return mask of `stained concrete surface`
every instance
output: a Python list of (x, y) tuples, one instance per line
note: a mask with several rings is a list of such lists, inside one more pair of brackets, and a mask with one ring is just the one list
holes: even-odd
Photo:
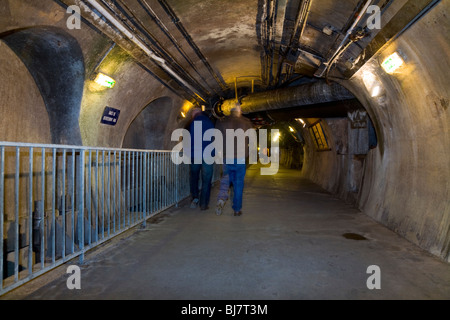
[[(299, 171), (281, 169), (276, 176), (261, 176), (258, 167), (252, 166), (247, 173), (242, 217), (233, 217), (229, 201), (222, 216), (216, 216), (212, 205), (208, 211), (192, 210), (186, 201), (178, 208), (173, 208), (151, 219), (145, 228), (138, 228), (94, 253), (89, 254), (81, 268), (81, 290), (69, 290), (66, 285), (69, 275), (62, 271), (48, 283), (32, 289), (33, 283), (24, 286), (2, 297), (2, 299), (75, 299), (91, 299), (244, 300), (362, 299), (450, 299), (450, 265), (426, 252), (310, 182), (301, 178)], [(368, 290), (367, 281), (372, 274), (366, 272), (371, 265), (379, 266), (381, 289)], [(213, 202), (218, 191), (216, 186), (211, 197)]]

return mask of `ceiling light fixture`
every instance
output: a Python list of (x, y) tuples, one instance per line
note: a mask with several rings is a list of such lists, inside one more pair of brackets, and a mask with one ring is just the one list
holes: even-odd
[(384, 70), (389, 74), (393, 73), (404, 64), (404, 61), (401, 57), (397, 52), (395, 52), (385, 59), (381, 65)]
[(115, 86), (116, 82), (115, 80), (108, 76), (102, 73), (98, 73), (94, 81), (98, 84), (104, 87), (111, 88), (112, 88)]

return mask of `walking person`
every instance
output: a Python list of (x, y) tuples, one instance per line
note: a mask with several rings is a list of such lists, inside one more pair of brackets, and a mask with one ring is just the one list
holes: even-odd
[(224, 164), (222, 167), (222, 176), (219, 183), (219, 191), (217, 196), (216, 213), (217, 215), (221, 215), (226, 202), (228, 200), (229, 196), (230, 181), (228, 171), (227, 173), (226, 167)]
[[(218, 123), (216, 127), (222, 134), (224, 143), (222, 153), (223, 151), (223, 168), (224, 174), (219, 193), (219, 196), (225, 194), (225, 189), (227, 184), (226, 177), (228, 174), (229, 181), (228, 186), (233, 185), (233, 202), (232, 206), (235, 216), (242, 216), (242, 210), (244, 183), (246, 172), (246, 159), (249, 154), (247, 138), (245, 138), (244, 150), (237, 145), (234, 144), (234, 141), (227, 141), (227, 130), (234, 130), (241, 129), (245, 132), (248, 130), (253, 128), (252, 122), (248, 119), (242, 116), (241, 107), (239, 103), (237, 102), (230, 115)], [(216, 211), (217, 215), (221, 213), (224, 204), (223, 199), (218, 199)], [(234, 148), (228, 151), (232, 151), (231, 153), (227, 153), (227, 149), (227, 145), (232, 143)], [(226, 194), (228, 195), (228, 190), (226, 190)]]
[[(198, 108), (192, 109), (192, 121), (189, 127), (189, 131), (191, 136), (191, 154), (190, 177), (190, 189), (192, 201), (190, 206), (193, 210), (199, 206), (201, 210), (207, 210), (210, 200), (211, 187), (214, 165), (206, 163), (203, 154), (205, 149), (211, 142), (207, 141), (203, 141), (203, 136), (206, 131), (214, 128), (214, 124), (207, 115)], [(199, 189), (200, 173), (201, 175), (201, 190)]]

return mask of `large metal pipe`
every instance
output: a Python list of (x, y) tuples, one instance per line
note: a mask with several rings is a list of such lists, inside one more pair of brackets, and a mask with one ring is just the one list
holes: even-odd
[[(246, 114), (261, 111), (273, 110), (317, 104), (344, 100), (355, 99), (354, 95), (345, 88), (337, 83), (333, 83), (329, 85), (324, 81), (319, 81), (311, 83), (305, 84), (299, 86), (280, 89), (251, 94), (240, 99), (242, 113)], [(217, 105), (215, 112), (217, 114), (229, 115), (231, 110), (236, 105), (236, 99), (228, 99)]]

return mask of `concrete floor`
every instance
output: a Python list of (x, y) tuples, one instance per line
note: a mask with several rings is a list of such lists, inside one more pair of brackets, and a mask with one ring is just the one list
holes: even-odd
[[(363, 299), (450, 299), (450, 265), (429, 254), (308, 181), (301, 179), (298, 171), (282, 169), (276, 176), (259, 176), (259, 167), (251, 167), (247, 174), (242, 217), (234, 217), (228, 201), (224, 215), (216, 216), (212, 207), (208, 211), (192, 210), (186, 201), (178, 208), (173, 208), (152, 219), (145, 229), (138, 229), (123, 235), (89, 254), (81, 268), (81, 290), (68, 290), (66, 284), (69, 275), (65, 273), (67, 266), (63, 266), (49, 275), (44, 275), (37, 283), (26, 285), (2, 297), (2, 299), (94, 299), (235, 300)], [(371, 264), (379, 266), (381, 273), (381, 289), (369, 290), (366, 283), (370, 275), (366, 271)], [(348, 233), (366, 238), (361, 240), (342, 236)], [(216, 186), (211, 197), (213, 203), (217, 192)]]

